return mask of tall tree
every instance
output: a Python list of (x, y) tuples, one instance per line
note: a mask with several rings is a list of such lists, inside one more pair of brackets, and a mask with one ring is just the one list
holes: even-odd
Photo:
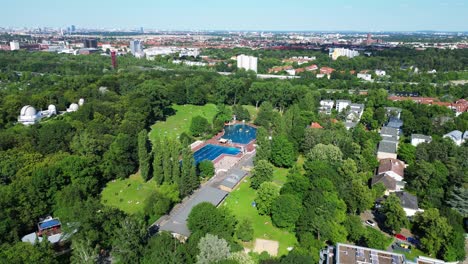
[(415, 228), (416, 234), (420, 237), (421, 245), (422, 249), (426, 252), (432, 255), (436, 256), (440, 256), (442, 252), (443, 247), (446, 242), (451, 236), (452, 228), (448, 223), (445, 217), (440, 216), (438, 209), (430, 208), (421, 213), (417, 213), (414, 218)]
[(392, 194), (383, 202), (381, 211), (385, 217), (385, 225), (388, 229), (399, 233), (402, 228), (408, 225), (408, 221), (406, 217), (406, 214), (403, 209), (400, 203), (400, 199), (396, 195)]
[(155, 180), (156, 184), (161, 185), (164, 181), (163, 159), (164, 152), (163, 151), (161, 142), (159, 138), (158, 138), (154, 140), (153, 153), (153, 165), (152, 163), (153, 169), (153, 179)]
[(239, 239), (245, 242), (250, 241), (253, 239), (254, 230), (253, 227), (251, 220), (246, 218), (240, 222), (237, 228), (236, 234), (238, 239)]
[(278, 136), (273, 138), (272, 142), (271, 153), (271, 161), (275, 166), (289, 168), (293, 165), (296, 159), (296, 152), (293, 144), (284, 136)]
[(112, 254), (116, 259), (120, 263), (138, 263), (143, 254), (143, 250), (146, 243), (147, 234), (146, 227), (143, 221), (132, 217), (128, 217), (123, 220), (120, 228), (115, 231), (115, 238), (113, 244)]
[(178, 183), (181, 196), (184, 197), (192, 193), (199, 185), (199, 179), (196, 173), (195, 160), (194, 162), (193, 154), (190, 148), (185, 148), (182, 152), (182, 164), (181, 175), (179, 183)]
[(142, 178), (146, 181), (150, 179), (151, 175), (150, 167), (151, 163), (151, 156), (150, 147), (148, 139), (148, 133), (145, 129), (141, 131), (140, 131), (138, 135), (138, 154), (140, 171)]
[(261, 161), (258, 161), (254, 168), (252, 172), (251, 181), (251, 187), (255, 189), (258, 189), (263, 182), (269, 181), (272, 179), (273, 175), (273, 171), (274, 167), (268, 161), (264, 160), (259, 160)]
[(199, 249), (199, 253), (197, 257), (197, 264), (207, 264), (216, 263), (220, 261), (226, 260), (230, 255), (230, 250), (229, 245), (226, 240), (222, 239), (215, 235), (207, 234), (202, 238), (201, 238), (198, 245)]
[(171, 140), (170, 144), (171, 146), (171, 152), (170, 156), (171, 164), (171, 179), (172, 183), (179, 183), (180, 181), (180, 176), (181, 172), (180, 165), (181, 167), (180, 160), (180, 148), (181, 150), (180, 143), (176, 140)]
[(297, 197), (293, 195), (281, 195), (276, 198), (273, 202), (271, 206), (271, 210), (272, 220), (275, 225), (281, 228), (286, 228), (290, 229), (293, 228), (301, 213), (302, 209), (301, 201)]
[(172, 176), (171, 155), (171, 149), (170, 142), (167, 138), (162, 141), (161, 146), (162, 156), (162, 160), (163, 176), (164, 174), (163, 181), (165, 183), (172, 183)]
[(279, 196), (279, 190), (278, 186), (271, 182), (263, 182), (260, 186), (257, 193), (257, 197), (255, 199), (257, 209), (259, 213), (260, 214), (265, 215), (269, 215), (271, 211), (271, 205), (275, 198)]
[(257, 137), (256, 142), (257, 144), (255, 161), (264, 160), (270, 160), (271, 154), (271, 142), (270, 137), (266, 129), (260, 126), (257, 130)]

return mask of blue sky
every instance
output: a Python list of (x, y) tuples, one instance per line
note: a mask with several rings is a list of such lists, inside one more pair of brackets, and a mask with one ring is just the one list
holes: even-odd
[(66, 27), (73, 24), (78, 27), (125, 28), (139, 28), (196, 30), (200, 29), (237, 30), (319, 30), (402, 31), (425, 30), (456, 31), (468, 31), (468, 1), (464, 0), (324, 0), (232, 0), (228, 1), (220, 0), (112, 0), (80, 0), (76, 1), (36, 0), (10, 0), (1, 4), (0, 27), (42, 27), (46, 26), (59, 27)]

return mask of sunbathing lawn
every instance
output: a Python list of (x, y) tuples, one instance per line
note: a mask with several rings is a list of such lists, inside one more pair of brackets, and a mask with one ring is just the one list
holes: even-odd
[(406, 259), (409, 260), (414, 261), (415, 258), (421, 256), (427, 256), (427, 254), (426, 254), (420, 250), (413, 247), (411, 250), (411, 252), (406, 252), (398, 250), (394, 250), (393, 252), (405, 255)]
[(144, 182), (139, 173), (138, 173), (123, 180), (119, 179), (108, 183), (101, 194), (101, 202), (106, 205), (117, 208), (129, 214), (133, 214), (144, 213), (145, 200), (156, 190), (156, 186), (152, 180)]
[[(279, 250), (278, 255), (280, 256), (288, 253), (287, 248), (295, 246), (297, 242), (295, 235), (287, 231), (274, 227), (269, 216), (263, 216), (259, 215), (256, 208), (251, 205), (256, 196), (256, 191), (250, 188), (250, 178), (247, 177), (236, 190), (230, 193), (221, 206), (226, 206), (231, 210), (239, 221), (246, 218), (250, 219), (252, 221), (254, 229), (254, 239), (257, 238), (279, 241)], [(248, 243), (246, 247), (253, 249), (253, 243)], [(280, 174), (279, 170), (276, 174), (279, 182), (280, 176)]]
[(151, 127), (152, 129), (149, 134), (149, 138), (152, 140), (158, 136), (163, 137), (177, 138), (181, 133), (185, 132), (189, 132), (190, 124), (192, 117), (197, 116), (202, 116), (206, 118), (210, 124), (217, 112), (217, 107), (213, 104), (208, 104), (203, 106), (189, 105), (174, 105), (172, 106), (176, 113), (175, 115), (168, 117), (166, 121), (158, 122)]

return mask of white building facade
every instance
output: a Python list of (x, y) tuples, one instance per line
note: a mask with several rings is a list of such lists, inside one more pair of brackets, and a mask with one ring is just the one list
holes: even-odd
[(238, 69), (253, 70), (251, 71), (257, 72), (257, 67), (258, 59), (257, 57), (249, 56), (243, 54), (238, 56), (237, 57), (237, 65)]

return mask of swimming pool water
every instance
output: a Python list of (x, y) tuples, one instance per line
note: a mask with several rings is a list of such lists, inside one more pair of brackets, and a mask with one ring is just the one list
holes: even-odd
[(214, 160), (222, 154), (236, 155), (241, 152), (238, 148), (230, 147), (226, 147), (215, 145), (209, 144), (196, 151), (194, 154), (195, 163), (197, 164), (200, 162), (204, 160), (209, 160), (213, 161)]
[(244, 144), (248, 144), (248, 143), (256, 138), (256, 128), (243, 124), (235, 124), (237, 125), (227, 126), (224, 127), (225, 133), (223, 136), (223, 138), (230, 140), (235, 143)]

